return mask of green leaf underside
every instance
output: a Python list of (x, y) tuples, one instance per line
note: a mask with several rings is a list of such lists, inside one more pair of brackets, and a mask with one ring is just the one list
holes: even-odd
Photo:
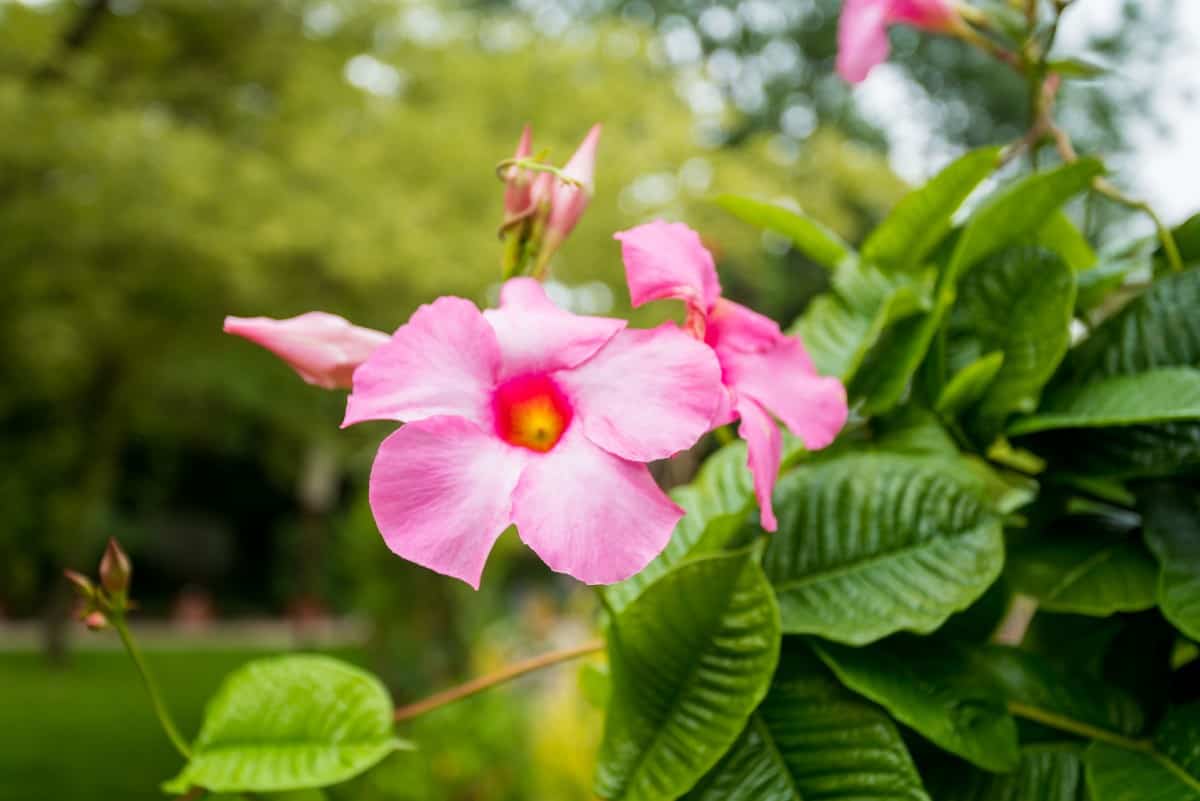
[(755, 226), (767, 229), (786, 237), (806, 256), (814, 262), (829, 268), (836, 268), (854, 255), (852, 249), (828, 228), (804, 214), (776, 204), (741, 196), (728, 194), (717, 197), (715, 201), (719, 206), (743, 221)]
[(902, 629), (928, 633), (979, 597), (997, 577), (1003, 563), (1003, 543), (1000, 524), (987, 508), (979, 481), (968, 471), (947, 472), (945, 460), (879, 453), (851, 455), (799, 467), (779, 481), (774, 498), (780, 530), (770, 538), (762, 566), (777, 590), (785, 633), (811, 633), (836, 641), (863, 645)]
[(934, 801), (1088, 801), (1084, 772), (1083, 747), (1072, 743), (1041, 743), (1024, 746), (1021, 750), (1020, 763), (1013, 773), (999, 774), (981, 771), (961, 762), (951, 770), (944, 770), (935, 775), (929, 785)]
[(888, 216), (868, 237), (862, 248), (862, 260), (893, 270), (905, 270), (920, 266), (949, 230), (953, 215), (975, 188), (996, 168), (1001, 148), (989, 147), (969, 152), (951, 163), (924, 185), (905, 196)]
[(1043, 388), (1069, 347), (1069, 325), (1073, 314), (1075, 289), (1073, 272), (1058, 256), (1038, 248), (1022, 247), (1005, 250), (982, 262), (964, 277), (950, 324), (951, 345), (981, 353), (1001, 351), (1005, 359), (971, 416), (972, 427), (980, 432), (982, 441), (990, 441), (1009, 413), (1034, 411)]
[(965, 226), (948, 266), (948, 277), (951, 284), (968, 269), (1005, 246), (1039, 230), (1050, 216), (1072, 197), (1084, 190), (1104, 170), (1098, 161), (1085, 158), (1049, 171), (1034, 174), (1009, 185), (986, 201), (971, 217)]
[(752, 480), (746, 465), (746, 446), (741, 441), (725, 446), (708, 458), (693, 481), (670, 492), (671, 498), (685, 510), (685, 516), (679, 521), (665, 549), (639, 573), (623, 582), (603, 589), (610, 605), (618, 613), (627, 606), (650, 585), (674, 566), (693, 556), (719, 549), (741, 528), (753, 496)]
[(846, 691), (800, 641), (791, 641), (787, 646), (769, 693), (734, 746), (686, 797), (686, 801), (838, 801), (929, 801), (899, 732), (884, 711)]
[(992, 645), (970, 652), (970, 664), (997, 687), (1007, 701), (1015, 702), (1108, 731), (1128, 736), (1139, 734), (1144, 726), (1144, 715), (1135, 700), (1119, 689), (1079, 671), (1066, 672), (1050, 660), (1028, 651), (1006, 646)]
[(1010, 548), (1005, 574), (1015, 591), (1034, 597), (1045, 611), (1079, 614), (1102, 617), (1118, 612), (1137, 611), (1153, 607), (1156, 602), (1157, 569), (1153, 559), (1137, 542), (1127, 537), (1086, 535), (1046, 537)]
[(596, 771), (595, 792), (603, 798), (636, 801), (677, 797), (690, 790), (738, 738), (753, 711), (765, 694), (777, 662), (780, 644), (778, 609), (764, 576), (748, 551), (699, 558), (681, 565), (658, 580), (614, 619), (609, 638), (612, 696)]
[(1008, 429), (1013, 436), (1054, 429), (1118, 427), (1200, 419), (1200, 370), (1189, 368), (1161, 368), (1138, 374), (1113, 376), (1059, 391), (1048, 398), (1043, 408), (1035, 415), (1017, 421)]
[(1200, 801), (1200, 783), (1193, 785), (1176, 771), (1165, 765), (1152, 754), (1129, 750), (1096, 741), (1086, 751), (1086, 774), (1093, 801)]
[(193, 746), (191, 759), (180, 774), (163, 786), (166, 791), (180, 794), (195, 785), (217, 792), (270, 792), (321, 787), (344, 781), (372, 767), (392, 751), (408, 746), (393, 735), (392, 702), (384, 686), (368, 673), (327, 656), (293, 655), (256, 660), (229, 675), (208, 705), (201, 731)]
[(987, 770), (1003, 772), (1015, 769), (1019, 760), (1016, 723), (1006, 710), (1002, 697), (989, 683), (972, 675), (967, 654), (946, 643), (909, 637), (897, 637), (866, 648), (852, 648), (826, 643), (814, 646), (818, 654), (847, 687), (886, 708), (895, 718), (938, 746)]
[(1145, 524), (1145, 540), (1162, 566), (1157, 594), (1163, 614), (1172, 624), (1191, 638), (1200, 640), (1200, 489), (1184, 484), (1171, 485), (1166, 483), (1153, 486), (1140, 495), (1140, 506)]

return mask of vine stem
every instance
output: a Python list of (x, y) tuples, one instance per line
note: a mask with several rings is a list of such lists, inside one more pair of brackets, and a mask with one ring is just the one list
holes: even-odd
[(604, 642), (598, 639), (569, 648), (550, 652), (508, 665), (499, 670), (435, 694), (412, 704), (396, 708), (393, 719), (398, 722), (409, 720), (441, 707), (474, 695), (490, 688), (510, 681), (532, 672), (599, 652), (604, 648)]
[(158, 687), (144, 660), (140, 650), (128, 628), (123, 614), (118, 612), (109, 615), (110, 622), (118, 634), (126, 650), (134, 664), (146, 689), (159, 722), (171, 743), (182, 757), (190, 760), (190, 749), (175, 724)]

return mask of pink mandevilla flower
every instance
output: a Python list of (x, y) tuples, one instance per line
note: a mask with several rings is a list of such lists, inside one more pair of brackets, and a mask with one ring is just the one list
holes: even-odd
[(354, 370), (378, 347), (388, 340), (388, 335), (382, 332), (353, 325), (341, 317), (323, 312), (310, 312), (289, 319), (279, 320), (264, 317), (244, 318), (230, 316), (225, 318), (223, 331), (249, 340), (269, 350), (289, 364), (308, 383), (329, 389), (350, 387)]
[(776, 416), (812, 451), (829, 445), (843, 426), (848, 413), (845, 389), (837, 379), (818, 375), (799, 338), (784, 335), (775, 321), (722, 297), (713, 259), (696, 232), (683, 224), (655, 221), (614, 235), (620, 242), (633, 306), (669, 297), (684, 301), (688, 306), (687, 329), (713, 349), (720, 363), (726, 395), (712, 422), (715, 427), (740, 418), (738, 433), (748, 444), (748, 460), (765, 530), (773, 531), (778, 527), (770, 498), (781, 464), (782, 434), (774, 421)]
[(847, 81), (857, 83), (863, 81), (874, 67), (886, 60), (889, 52), (887, 29), (891, 24), (902, 23), (932, 31), (943, 32), (951, 30), (961, 22), (951, 0), (845, 0), (839, 20), (837, 66), (839, 74)]
[(355, 371), (344, 425), (380, 418), (407, 423), (381, 443), (371, 473), (368, 499), (386, 544), (402, 557), (478, 587), (485, 561), (497, 538), (510, 524), (549, 567), (592, 584), (612, 583), (632, 576), (664, 548), (682, 512), (657, 486), (644, 463), (685, 450), (707, 431), (722, 397), (720, 367), (712, 352), (670, 323), (651, 330), (626, 330), (624, 321), (575, 315), (553, 306), (536, 280), (515, 277), (502, 287), (500, 308), (481, 312), (469, 301), (448, 296), (422, 307)]

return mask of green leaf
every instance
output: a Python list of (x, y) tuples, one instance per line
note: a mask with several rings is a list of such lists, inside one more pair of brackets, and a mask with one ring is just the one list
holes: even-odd
[(1083, 746), (1071, 743), (1039, 743), (1025, 746), (1021, 749), (1019, 766), (1013, 773), (997, 774), (982, 771), (960, 762), (952, 769), (935, 772), (929, 784), (934, 801), (1089, 801), (1084, 773)]
[(1151, 268), (1149, 253), (1120, 256), (1106, 256), (1094, 267), (1078, 274), (1077, 281), (1076, 313), (1082, 316), (1108, 302), (1111, 294), (1125, 283), (1133, 273), (1140, 271), (1149, 272)]
[(923, 186), (912, 191), (902, 199), (891, 213), (871, 234), (863, 245), (862, 260), (893, 270), (907, 270), (919, 267), (950, 229), (953, 215), (971, 193), (997, 166), (1000, 148), (988, 147), (969, 152), (947, 166)]
[(1033, 238), (1034, 244), (1058, 255), (1073, 271), (1080, 272), (1091, 270), (1097, 263), (1099, 258), (1084, 236), (1063, 211), (1059, 210), (1052, 214), (1049, 219), (1037, 232)]
[(1075, 291), (1073, 273), (1058, 256), (1036, 248), (1023, 247), (1004, 250), (980, 264), (965, 277), (951, 318), (949, 332), (952, 351), (976, 353), (1002, 352), (1005, 359), (970, 418), (970, 425), (983, 442), (990, 442), (1008, 415), (1015, 411), (1031, 412), (1036, 408), (1041, 391), (1068, 350)]
[(1158, 596), (1163, 615), (1182, 632), (1193, 639), (1200, 640), (1200, 494), (1195, 487), (1162, 483), (1150, 487), (1139, 493), (1140, 508), (1144, 519), (1146, 541), (1161, 565), (1161, 575), (1158, 587)]
[(1004, 646), (990, 646), (970, 653), (970, 666), (989, 679), (1001, 692), (1008, 702), (1124, 735), (1135, 735), (1143, 729), (1144, 717), (1136, 702), (1125, 693), (1080, 671), (1065, 672), (1044, 658), (1028, 651)]
[(698, 558), (682, 564), (658, 580), (613, 620), (609, 636), (612, 696), (597, 766), (595, 788), (601, 798), (637, 801), (678, 797), (690, 789), (737, 740), (753, 711), (767, 691), (780, 649), (779, 613), (769, 586), (749, 551)]
[(915, 281), (906, 276), (886, 276), (877, 269), (848, 263), (839, 269), (834, 282), (834, 292), (817, 296), (792, 328), (792, 333), (799, 334), (820, 374), (836, 376), (846, 382), (855, 374), (870, 348), (878, 341), (886, 327), (927, 307), (928, 281)]
[(1200, 370), (1187, 368), (1162, 368), (1135, 375), (1118, 375), (1077, 386), (1064, 388), (1051, 394), (1037, 414), (1017, 420), (1009, 429), (1009, 434), (1018, 435), (1054, 429), (1103, 428), (1200, 419)]
[(763, 567), (775, 587), (786, 633), (813, 633), (840, 642), (863, 645), (902, 629), (929, 633), (953, 613), (969, 606), (997, 578), (1003, 563), (1003, 544), (999, 521), (988, 508), (980, 481), (973, 475), (940, 459), (924, 459), (884, 453), (865, 453), (800, 466), (779, 481), (774, 498), (779, 525), (764, 554)]
[(1071, 352), (1064, 366), (1065, 377), (1077, 382), (1119, 375), (1133, 374), (1164, 367), (1200, 367), (1200, 316), (1195, 312), (1200, 306), (1200, 266), (1161, 278), (1101, 325), (1082, 343)]
[(1097, 77), (1109, 72), (1107, 67), (1076, 58), (1050, 60), (1046, 64), (1047, 73), (1057, 73), (1065, 77), (1084, 78)]
[(1104, 429), (1072, 429), (1047, 432), (1039, 449), (1054, 451), (1056, 460), (1061, 468), (1082, 476), (1097, 476), (1113, 479), (1169, 476), (1200, 467), (1200, 422), (1178, 422)]
[(948, 266), (948, 283), (952, 285), (964, 272), (980, 261), (1006, 246), (1038, 231), (1050, 216), (1068, 200), (1088, 187), (1092, 180), (1103, 172), (1102, 164), (1093, 159), (1085, 158), (1049, 171), (1033, 174), (1014, 183), (995, 194), (977, 209), (966, 224)]
[(805, 255), (816, 263), (832, 269), (854, 257), (854, 251), (827, 227), (800, 212), (776, 204), (736, 195), (726, 194), (716, 197), (715, 203), (744, 222), (773, 231), (787, 238)]
[(785, 646), (778, 671), (767, 696), (734, 746), (684, 799), (692, 801), (929, 801), (902, 738), (887, 714), (845, 690), (800, 641), (792, 640)]
[(385, 688), (374, 676), (328, 656), (293, 655), (253, 661), (230, 674), (208, 704), (200, 733), (193, 745), (191, 759), (178, 776), (163, 785), (167, 792), (182, 793), (195, 785), (216, 792), (270, 792), (322, 787), (341, 782), (369, 769), (393, 751), (409, 745), (393, 736), (393, 704)]
[(814, 649), (847, 687), (884, 707), (897, 719), (940, 747), (990, 771), (1010, 771), (1017, 767), (1019, 757), (1016, 726), (998, 692), (986, 682), (973, 675), (967, 653), (947, 643), (909, 636), (893, 638), (865, 648), (851, 648), (830, 643), (814, 644)]
[(1200, 801), (1200, 703), (1170, 709), (1150, 745), (1136, 749), (1124, 748), (1104, 742), (1095, 742), (1089, 748), (1086, 755), (1088, 785), (1095, 801)]
[(1139, 611), (1153, 607), (1156, 602), (1157, 569), (1153, 559), (1139, 544), (1126, 536), (1083, 535), (1044, 537), (1010, 548), (1005, 574), (1015, 591), (1036, 598), (1042, 608), (1048, 611), (1103, 617), (1118, 612)]
[(1004, 362), (1005, 355), (1002, 350), (995, 350), (973, 361), (957, 372), (943, 388), (936, 402), (935, 408), (942, 414), (953, 416), (980, 400), (997, 375)]
[(625, 608), (650, 585), (674, 566), (691, 557), (721, 549), (742, 529), (753, 497), (751, 476), (746, 466), (747, 457), (745, 442), (738, 441), (722, 448), (707, 459), (694, 480), (690, 484), (675, 488), (670, 494), (671, 498), (685, 510), (685, 516), (679, 521), (665, 549), (637, 574), (621, 583), (603, 588), (609, 604), (617, 612)]
[(851, 398), (861, 398), (860, 413), (866, 416), (881, 414), (893, 408), (899, 403), (926, 354), (943, 320), (942, 314), (936, 310), (905, 319), (890, 328), (875, 348), (869, 352), (860, 370), (850, 383), (848, 390)]

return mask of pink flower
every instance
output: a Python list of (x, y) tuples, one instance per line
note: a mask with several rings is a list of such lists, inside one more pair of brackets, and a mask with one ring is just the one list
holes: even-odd
[(381, 444), (371, 471), (368, 500), (387, 545), (400, 556), (478, 587), (485, 561), (497, 537), (514, 523), (521, 538), (553, 569), (592, 584), (614, 583), (633, 575), (664, 548), (682, 512), (656, 485), (644, 463), (687, 449), (707, 431), (721, 398), (720, 368), (712, 352), (670, 324), (651, 330), (626, 330), (624, 321), (574, 315), (553, 306), (536, 280), (515, 277), (502, 287), (500, 308), (481, 312), (469, 301), (447, 296), (421, 308), (355, 372), (344, 425), (379, 418), (406, 422)]
[(545, 261), (561, 246), (578, 222), (589, 203), (594, 190), (595, 163), (602, 125), (596, 124), (589, 131), (583, 141), (562, 170), (563, 174), (579, 183), (573, 184), (558, 180), (554, 181), (550, 196), (550, 208), (542, 251), (541, 262)]
[(653, 300), (668, 298), (683, 300), (688, 306), (688, 329), (715, 350), (728, 396), (711, 421), (715, 427), (740, 418), (739, 434), (748, 444), (748, 460), (760, 509), (763, 528), (772, 532), (778, 527), (770, 499), (781, 463), (782, 437), (774, 418), (778, 418), (812, 451), (829, 445), (843, 426), (848, 413), (845, 389), (837, 379), (818, 375), (799, 338), (784, 335), (775, 322), (739, 304), (723, 299), (712, 257), (696, 232), (683, 224), (656, 221), (614, 235), (621, 243), (632, 303), (636, 307)]
[(230, 316), (225, 318), (223, 331), (249, 340), (271, 351), (285, 361), (308, 383), (329, 389), (350, 388), (354, 371), (378, 347), (389, 339), (385, 333), (353, 325), (341, 317), (321, 312), (311, 312), (280, 321), (265, 317), (243, 318)]
[(889, 52), (887, 29), (892, 24), (901, 23), (936, 32), (948, 32), (961, 23), (958, 14), (950, 0), (845, 0), (839, 23), (837, 65), (838, 72), (846, 80), (853, 83), (861, 82), (875, 66), (886, 60)]
[[(513, 165), (505, 171), (504, 226), (506, 227), (530, 214), (534, 210), (533, 205), (532, 187), (534, 179), (528, 170)], [(514, 157), (516, 161), (530, 158), (532, 154), (531, 128), (525, 124)]]

